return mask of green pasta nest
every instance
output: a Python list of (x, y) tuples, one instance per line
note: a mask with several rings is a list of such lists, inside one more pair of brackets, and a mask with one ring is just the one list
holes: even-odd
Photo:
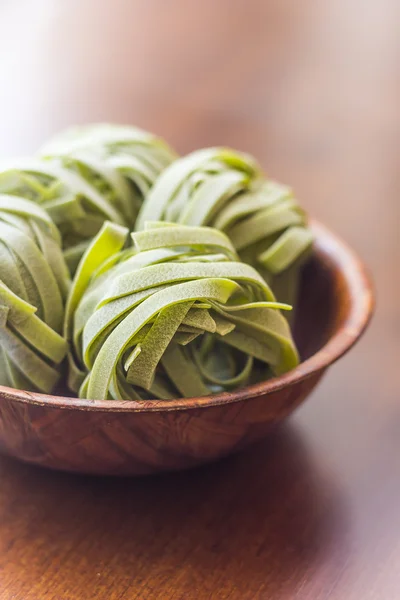
[(64, 301), (69, 291), (70, 283), (69, 274), (62, 253), (59, 232), (46, 212), (34, 203), (22, 198), (0, 194), (0, 383), (12, 387), (50, 393), (60, 378), (60, 365), (67, 352), (67, 343), (61, 334), (64, 315)]
[(89, 242), (107, 220), (133, 228), (141, 204), (160, 173), (175, 158), (175, 154), (163, 141), (151, 134), (132, 127), (104, 125), (93, 125), (67, 131), (47, 145), (41, 152), (43, 158), (15, 160), (0, 172), (0, 191), (28, 198), (40, 204), (50, 215), (61, 232), (66, 261), (73, 274)]
[(197, 226), (205, 225), (214, 227), (226, 233), (243, 261), (254, 266), (270, 284), (281, 301), (291, 302), (295, 301), (298, 273), (311, 248), (313, 237), (307, 225), (306, 216), (289, 188), (265, 178), (259, 166), (251, 156), (224, 148), (211, 148), (197, 151), (175, 161), (161, 174), (142, 207), (135, 228), (140, 230), (147, 220), (162, 220)]
[(300, 270), (312, 247), (313, 238), (305, 214), (290, 189), (266, 178), (257, 162), (251, 156), (225, 148), (202, 149), (181, 158), (161, 139), (136, 127), (102, 124), (71, 128), (47, 143), (35, 157), (11, 160), (0, 168), (0, 385), (41, 392), (68, 387), (83, 398), (137, 400), (200, 396), (232, 389), (289, 371), (298, 364), (298, 354), (287, 322), (292, 304), (295, 309)]
[(70, 383), (81, 396), (99, 399), (132, 399), (189, 397), (199, 396), (240, 386), (252, 380), (256, 360), (264, 365), (264, 373), (280, 374), (294, 367), (299, 360), (287, 322), (279, 310), (290, 307), (277, 303), (271, 290), (254, 268), (240, 262), (230, 241), (223, 233), (211, 228), (149, 222), (144, 231), (132, 234), (133, 247), (123, 250), (129, 232), (112, 224), (106, 224), (85, 255), (78, 270), (67, 309), (66, 333), (71, 341), (73, 354), (70, 359), (72, 377)]

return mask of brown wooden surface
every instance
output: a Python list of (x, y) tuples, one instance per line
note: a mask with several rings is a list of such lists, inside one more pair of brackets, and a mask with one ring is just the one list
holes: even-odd
[(400, 6), (397, 0), (258, 0), (123, 0), (15, 1), (0, 2), (0, 112), (0, 156), (34, 150), (46, 136), (71, 123), (102, 119), (134, 122), (163, 134), (182, 152), (204, 144), (225, 143), (254, 152), (272, 175), (294, 185), (306, 208), (346, 238), (372, 266), (378, 290), (378, 309), (374, 323), (362, 343), (330, 372), (316, 393), (283, 427), (264, 442), (242, 454), (201, 470), (144, 480), (87, 479), (41, 471), (4, 458), (0, 460), (0, 600), (107, 599), (230, 599), (397, 600), (400, 595), (400, 491), (399, 310), (400, 84)]

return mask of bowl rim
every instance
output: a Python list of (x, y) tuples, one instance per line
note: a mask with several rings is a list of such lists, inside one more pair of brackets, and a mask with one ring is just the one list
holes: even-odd
[(178, 398), (174, 400), (125, 401), (119, 400), (92, 400), (30, 392), (4, 386), (0, 386), (0, 398), (25, 404), (70, 410), (109, 412), (149, 413), (213, 407), (238, 402), (256, 397), (273, 393), (303, 381), (315, 374), (324, 370), (351, 349), (364, 332), (371, 320), (375, 305), (374, 290), (370, 275), (362, 261), (352, 249), (335, 234), (315, 219), (311, 219), (310, 223), (315, 236), (315, 249), (328, 256), (341, 273), (347, 288), (347, 294), (351, 301), (345, 321), (326, 343), (314, 354), (289, 372), (271, 379), (241, 388), (235, 391), (194, 398)]

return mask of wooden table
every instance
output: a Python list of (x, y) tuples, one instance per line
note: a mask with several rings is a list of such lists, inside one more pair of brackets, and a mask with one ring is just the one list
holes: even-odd
[(232, 599), (393, 600), (400, 598), (400, 405), (399, 392), (400, 280), (399, 276), (400, 160), (400, 6), (398, 0), (257, 0), (134, 0), (3, 1), (0, 6), (0, 156), (34, 151), (47, 136), (68, 124), (104, 120), (136, 123), (165, 136), (181, 153), (203, 145), (226, 144), (255, 153), (271, 175), (293, 185), (306, 207), (349, 241), (371, 265), (379, 292), (379, 305), (374, 323), (360, 345), (330, 372), (316, 393), (290, 420), (263, 443), (242, 454), (197, 471), (149, 479), (127, 480), (92, 479), (43, 471), (4, 458), (0, 459), (0, 600)]

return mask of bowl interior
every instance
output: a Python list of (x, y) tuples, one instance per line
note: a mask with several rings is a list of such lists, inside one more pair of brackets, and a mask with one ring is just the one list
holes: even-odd
[(342, 296), (337, 292), (338, 282), (338, 272), (330, 262), (328, 255), (321, 251), (311, 258), (303, 268), (299, 290), (298, 304), (294, 318), (293, 333), (302, 361), (308, 359), (324, 347), (331, 338), (335, 331), (344, 324), (347, 314), (341, 308)]

